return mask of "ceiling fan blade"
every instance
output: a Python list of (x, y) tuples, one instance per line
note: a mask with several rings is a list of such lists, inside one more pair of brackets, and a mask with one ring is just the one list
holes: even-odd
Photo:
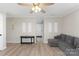
[(46, 13), (46, 11), (42, 9), (41, 11), (42, 13)]
[(41, 8), (48, 8), (46, 7), (54, 4), (56, 3), (18, 3), (18, 5), (23, 6), (26, 8), (27, 7), (28, 8), (32, 8), (32, 6), (36, 6), (36, 5), (40, 7)]
[(56, 3), (40, 3), (39, 7), (42, 8), (47, 8), (47, 7), (55, 4)]
[(32, 6), (32, 4), (30, 3), (18, 3), (18, 5), (25, 6)]
[(47, 6), (54, 5), (56, 3), (42, 3), (42, 5)]
[(33, 3), (33, 6), (39, 6), (41, 4), (39, 3)]

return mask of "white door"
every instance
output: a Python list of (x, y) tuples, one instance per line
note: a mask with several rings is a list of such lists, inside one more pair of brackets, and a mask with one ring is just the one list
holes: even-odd
[(3, 18), (1, 14), (0, 16), (0, 35), (1, 33), (0, 40), (0, 49), (2, 49), (3, 45), (3, 36), (2, 38), (3, 34)]
[(5, 15), (1, 14), (0, 15), (0, 35), (1, 33), (0, 40), (0, 50), (2, 50), (6, 48), (6, 24)]

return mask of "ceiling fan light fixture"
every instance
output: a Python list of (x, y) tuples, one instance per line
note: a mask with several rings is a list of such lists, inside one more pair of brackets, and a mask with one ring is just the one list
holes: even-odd
[(38, 10), (40, 8), (38, 6), (34, 6), (36, 7), (34, 8)]
[(41, 8), (38, 6), (36, 5), (32, 7), (32, 11), (34, 11), (36, 13), (41, 11)]
[(52, 5), (55, 3), (34, 3), (30, 4), (26, 3), (19, 3), (17, 4), (25, 7), (31, 7), (32, 5), (31, 12), (31, 13), (35, 12), (35, 13), (39, 12), (46, 13), (44, 9), (42, 9), (43, 7), (41, 6), (46, 6), (44, 7)]
[(36, 10), (35, 9), (35, 7), (32, 7), (32, 11)]
[(39, 12), (43, 9), (39, 8), (39, 10), (38, 8)]
[(39, 11), (37, 10), (33, 11), (36, 13)]

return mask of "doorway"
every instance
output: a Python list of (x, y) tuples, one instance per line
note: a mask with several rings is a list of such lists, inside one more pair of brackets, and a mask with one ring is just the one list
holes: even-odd
[(36, 24), (36, 42), (39, 43), (43, 43), (44, 37), (44, 21), (42, 19), (40, 22), (39, 20)]

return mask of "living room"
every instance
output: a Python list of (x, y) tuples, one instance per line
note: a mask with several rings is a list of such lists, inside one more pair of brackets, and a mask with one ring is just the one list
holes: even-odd
[[(44, 8), (43, 6), (44, 11), (43, 9), (43, 11), (35, 12), (31, 12), (32, 4), (34, 5), (35, 4), (33, 3), (21, 3), (23, 4), (19, 3), (21, 4), (15, 3), (0, 3), (0, 13), (1, 11), (0, 18), (0, 28), (3, 28), (1, 29), (0, 30), (1, 35), (0, 46), (0, 55), (5, 56), (64, 56), (62, 55), (67, 56), (65, 55), (69, 56), (73, 55), (74, 57), (75, 55), (78, 56), (79, 54), (76, 52), (78, 52), (77, 48), (79, 48), (78, 44), (79, 44), (78, 40), (79, 36), (79, 28), (77, 27), (79, 24), (79, 3), (46, 3)], [(59, 37), (61, 37), (62, 36), (66, 36), (65, 38), (69, 39), (67, 40), (66, 44), (69, 44), (68, 46), (66, 45), (61, 45), (62, 42), (63, 44), (63, 40), (61, 43), (60, 40), (55, 40), (58, 39), (64, 39)], [(73, 38), (70, 37), (74, 37), (74, 43), (75, 42), (76, 42), (75, 45), (76, 43), (75, 49), (70, 46), (69, 46)], [(64, 48), (63, 46), (67, 46), (65, 48), (69, 47), (68, 48), (68, 51), (66, 51), (67, 49), (63, 52), (63, 49), (62, 51), (61, 47)], [(36, 4), (35, 5), (36, 6), (45, 4), (43, 3), (38, 3)], [(71, 53), (72, 51), (72, 54), (67, 53), (65, 52), (69, 52)], [(31, 4), (31, 7), (27, 6)], [(77, 39), (77, 40), (75, 39), (76, 37)], [(71, 41), (67, 41), (69, 40)], [(59, 46), (60, 45), (60, 48)]]

